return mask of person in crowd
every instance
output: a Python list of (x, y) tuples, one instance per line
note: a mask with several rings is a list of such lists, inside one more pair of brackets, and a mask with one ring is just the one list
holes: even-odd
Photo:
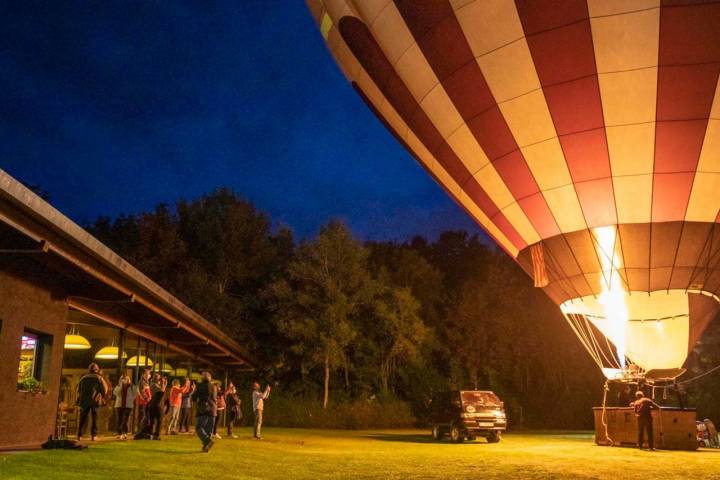
[(218, 385), (218, 391), (217, 414), (214, 422), (213, 429), (213, 438), (218, 439), (222, 438), (217, 432), (218, 424), (219, 426), (221, 416), (224, 414), (226, 406), (225, 393)]
[(196, 406), (195, 432), (200, 439), (203, 445), (202, 450), (208, 453), (214, 444), (214, 442), (211, 436), (217, 411), (217, 388), (212, 382), (212, 378), (210, 373), (206, 371), (202, 373), (202, 381), (196, 388), (191, 397)]
[(162, 420), (162, 403), (166, 389), (168, 380), (168, 379), (157, 372), (153, 374), (150, 384), (151, 398), (147, 406), (147, 414), (149, 419), (148, 424), (150, 428), (148, 433), (150, 433), (153, 440), (160, 440), (160, 432)]
[(138, 432), (135, 436), (135, 440), (145, 439), (149, 438), (149, 424), (148, 405), (152, 397), (150, 386), (150, 381), (151, 373), (149, 369), (144, 369), (138, 381), (136, 389), (137, 390), (136, 401), (138, 409)]
[(99, 374), (100, 368), (96, 363), (91, 363), (88, 368), (88, 373), (83, 376), (80, 380), (77, 387), (77, 405), (80, 409), (77, 439), (80, 440), (85, 430), (89, 414), (91, 417), (91, 440), (95, 442), (97, 434), (97, 407), (101, 405), (106, 393), (104, 382)]
[(709, 440), (707, 432), (707, 427), (703, 421), (696, 420), (696, 438), (698, 442), (698, 447), (705, 447), (709, 444)]
[(184, 388), (187, 387), (187, 391), (182, 394), (181, 411), (179, 426), (179, 431), (182, 432), (189, 433), (189, 428), (192, 405), (192, 401), (191, 397), (196, 388), (195, 382), (191, 382), (187, 377), (184, 383)]
[(260, 392), (260, 385), (258, 382), (254, 382), (252, 395), (254, 418), (254, 438), (258, 439), (262, 439), (261, 434), (261, 430), (263, 418), (264, 401), (268, 399), (271, 389), (269, 383), (266, 387), (264, 391)]
[(636, 393), (636, 399), (631, 405), (634, 409), (637, 418), (638, 432), (638, 448), (642, 449), (644, 441), (644, 432), (647, 432), (648, 438), (648, 448), (650, 451), (654, 451), (654, 439), (652, 410), (659, 410), (659, 406), (649, 398), (645, 397), (644, 393), (640, 389)]
[(231, 382), (227, 386), (225, 397), (227, 421), (227, 436), (231, 438), (239, 438), (233, 434), (233, 428), (236, 420), (242, 420), (241, 401), (237, 393), (235, 385)]
[(137, 394), (137, 387), (133, 385), (128, 375), (124, 374), (120, 377), (118, 385), (114, 389), (115, 402), (114, 406), (117, 417), (118, 438), (122, 440), (126, 440), (128, 431), (128, 421), (132, 412), (134, 400)]
[(170, 420), (168, 421), (167, 434), (177, 435), (179, 432), (179, 424), (180, 412), (182, 404), (183, 395), (189, 392), (189, 385), (186, 383), (181, 387), (179, 379), (174, 379), (169, 394)]
[(714, 423), (709, 418), (705, 418), (703, 422), (706, 428), (709, 446), (716, 448), (720, 445), (718, 441), (718, 432), (716, 427)]

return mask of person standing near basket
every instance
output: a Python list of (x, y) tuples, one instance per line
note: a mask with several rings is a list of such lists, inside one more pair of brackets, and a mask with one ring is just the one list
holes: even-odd
[(653, 420), (651, 410), (660, 410), (660, 406), (647, 397), (645, 397), (643, 392), (639, 390), (636, 393), (636, 399), (631, 405), (634, 409), (637, 420), (638, 432), (638, 448), (642, 449), (644, 442), (644, 432), (647, 432), (648, 442), (648, 450), (654, 451), (654, 441)]

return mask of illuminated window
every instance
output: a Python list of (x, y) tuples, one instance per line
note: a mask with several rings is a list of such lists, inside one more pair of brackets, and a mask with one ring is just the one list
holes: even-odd
[(27, 333), (22, 335), (21, 340), (21, 347), (18, 377), (18, 383), (21, 383), (29, 378), (35, 378), (35, 369), (37, 345), (37, 336)]
[(44, 373), (48, 370), (52, 337), (48, 335), (44, 335), (28, 331), (24, 331), (20, 339), (21, 346), (18, 370), (18, 389), (25, 390), (31, 390), (37, 387), (38, 382), (44, 382)]

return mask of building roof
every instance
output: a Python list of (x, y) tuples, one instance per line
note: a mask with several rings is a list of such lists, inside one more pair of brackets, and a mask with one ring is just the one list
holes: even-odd
[(17, 233), (14, 245), (22, 248), (6, 251), (12, 253), (38, 255), (79, 279), (77, 284), (85, 286), (66, 299), (70, 307), (98, 317), (202, 362), (229, 368), (252, 368), (252, 362), (244, 348), (219, 329), (167, 291), (82, 228), (22, 184), (0, 169), (0, 221)]

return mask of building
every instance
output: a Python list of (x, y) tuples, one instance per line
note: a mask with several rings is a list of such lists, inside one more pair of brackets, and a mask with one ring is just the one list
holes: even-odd
[[(72, 433), (75, 384), (90, 362), (96, 361), (113, 385), (122, 371), (136, 375), (141, 368), (151, 368), (172, 377), (195, 376), (200, 369), (210, 369), (218, 376), (253, 368), (248, 356), (241, 346), (9, 175), (0, 169), (0, 412), (0, 449), (31, 448), (39, 446), (51, 435), (57, 434), (57, 418), (69, 418), (68, 435)], [(110, 408), (101, 415), (101, 427), (111, 428)]]

